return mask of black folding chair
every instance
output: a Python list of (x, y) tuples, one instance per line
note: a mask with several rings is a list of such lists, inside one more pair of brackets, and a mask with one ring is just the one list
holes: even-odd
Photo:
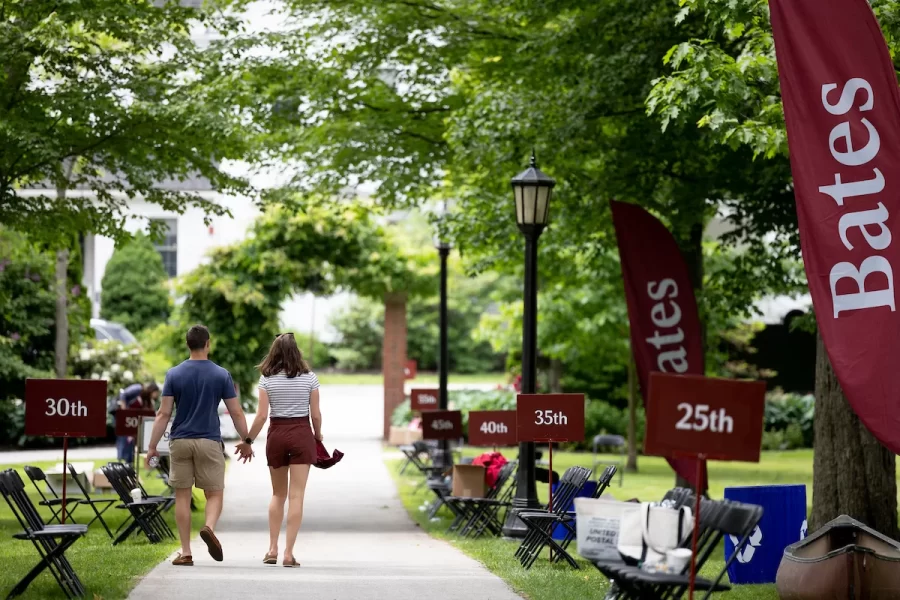
[(15, 539), (31, 541), (41, 559), (13, 588), (7, 596), (7, 599), (21, 595), (35, 578), (46, 569), (52, 574), (67, 598), (83, 597), (86, 591), (77, 574), (64, 554), (75, 542), (86, 534), (88, 526), (75, 524), (67, 525), (46, 525), (25, 491), (25, 484), (16, 471), (10, 469), (0, 473), (0, 492), (24, 531), (13, 535)]
[[(24, 466), (26, 474), (41, 498), (39, 505), (49, 508), (52, 513), (50, 519), (60, 524), (62, 523), (61, 518), (63, 500), (56, 492), (47, 479), (46, 475), (41, 468), (33, 466)], [(77, 523), (71, 515), (78, 506), (80, 502), (80, 498), (76, 497), (67, 497), (65, 502), (66, 506), (66, 518), (76, 525)], [(49, 496), (44, 493), (39, 483), (41, 481), (49, 492)]]
[[(565, 535), (563, 539), (559, 544), (564, 552), (576, 538), (576, 515), (574, 511), (569, 511), (557, 517), (557, 522), (551, 527), (554, 532), (558, 525), (563, 527), (565, 531)], [(599, 499), (609, 486), (615, 476), (618, 469), (616, 465), (608, 465), (598, 479), (596, 488), (590, 497), (594, 499)], [(551, 559), (552, 562), (558, 562), (563, 556), (558, 552), (552, 554)]]
[[(92, 498), (87, 490), (81, 482), (73, 465), (69, 463), (68, 469), (84, 497), (83, 499), (79, 499), (78, 504), (81, 505), (90, 506), (96, 516), (87, 524), (88, 528), (95, 522), (99, 520), (105, 530), (111, 539), (115, 537), (102, 516), (118, 499), (105, 497)], [(98, 504), (102, 509), (98, 510)]]
[(480, 536), (487, 530), (499, 536), (502, 525), (498, 518), (499, 513), (510, 506), (515, 487), (515, 474), (518, 462), (513, 460), (503, 465), (494, 484), (487, 492), (484, 497), (445, 497), (445, 502), (455, 514), (455, 518), (447, 531), (456, 531), (461, 535), (467, 538), (470, 534), (475, 537)]
[(125, 540), (134, 533), (142, 532), (151, 543), (159, 543), (164, 538), (176, 539), (174, 534), (162, 517), (160, 513), (167, 500), (163, 498), (143, 498), (134, 501), (130, 493), (133, 488), (122, 465), (115, 463), (111, 463), (101, 468), (103, 472), (107, 477), (122, 502), (115, 508), (129, 511), (129, 518), (127, 524), (112, 544), (117, 545)]
[[(695, 590), (708, 592), (703, 598), (709, 598), (712, 593), (730, 590), (730, 585), (720, 582), (737, 555), (742, 550), (762, 516), (762, 507), (732, 502), (702, 499), (696, 563), (696, 571), (700, 571), (713, 552), (717, 551), (724, 535), (737, 535), (740, 541), (716, 578), (711, 581), (701, 577), (695, 578)], [(689, 564), (681, 574), (647, 572), (635, 566), (614, 566), (598, 564), (598, 569), (616, 582), (618, 588), (613, 598), (636, 600), (655, 598), (666, 600), (680, 598), (689, 586)], [(682, 546), (689, 548), (691, 543), (689, 538)]]
[(574, 568), (579, 568), (575, 559), (568, 554), (552, 536), (553, 530), (563, 515), (567, 513), (569, 505), (588, 480), (591, 474), (591, 470), (578, 466), (567, 469), (560, 480), (553, 498), (552, 506), (545, 510), (519, 512), (518, 517), (526, 526), (528, 531), (516, 555), (527, 570), (534, 564), (544, 547), (549, 546), (551, 551), (551, 559), (554, 552), (558, 553)]

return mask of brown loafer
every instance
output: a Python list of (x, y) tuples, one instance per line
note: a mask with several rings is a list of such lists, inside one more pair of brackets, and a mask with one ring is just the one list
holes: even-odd
[(210, 528), (205, 526), (200, 531), (200, 537), (206, 544), (210, 555), (214, 560), (219, 562), (223, 561), (223, 553), (221, 545), (214, 533)]
[(172, 564), (175, 566), (193, 566), (194, 564), (192, 558), (192, 556), (188, 555), (183, 555), (179, 553), (177, 557), (173, 560)]
[(264, 564), (272, 565), (277, 564), (277, 554), (266, 554), (263, 560)]

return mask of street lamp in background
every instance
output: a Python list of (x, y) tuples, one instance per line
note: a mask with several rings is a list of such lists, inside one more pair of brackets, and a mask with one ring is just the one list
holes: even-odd
[[(452, 245), (444, 236), (440, 228), (434, 238), (434, 244), (439, 253), (440, 259), (440, 298), (439, 321), (439, 410), (448, 410), (448, 380), (449, 366), (447, 288), (447, 261)], [(449, 449), (449, 440), (440, 440), (440, 446), (441, 466), (445, 468), (452, 466), (452, 455)], [(446, 202), (442, 202), (439, 212), (439, 218), (442, 223), (446, 217)]]
[[(538, 240), (548, 221), (548, 209), (555, 181), (537, 168), (535, 154), (532, 150), (530, 167), (512, 179), (517, 224), (525, 239), (525, 264), (521, 393), (530, 394), (536, 392), (537, 326), (537, 258)], [(516, 494), (503, 529), (504, 536), (522, 538), (528, 530), (517, 515), (519, 511), (525, 511), (540, 508), (537, 493), (535, 474), (535, 443), (520, 443)]]

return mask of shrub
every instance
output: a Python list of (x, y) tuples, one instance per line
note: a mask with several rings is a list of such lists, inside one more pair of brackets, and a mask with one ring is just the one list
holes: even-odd
[(764, 428), (765, 432), (783, 432), (782, 449), (797, 448), (808, 448), (813, 446), (815, 402), (813, 395), (802, 396), (795, 394), (787, 394), (777, 391), (770, 393), (767, 397), (765, 407)]
[(170, 299), (164, 284), (167, 277), (161, 258), (146, 235), (139, 234), (125, 245), (117, 248), (108, 263), (102, 280), (101, 303), (101, 317), (121, 323), (134, 333), (167, 320), (170, 313)]
[(111, 340), (85, 342), (73, 355), (70, 362), (73, 375), (83, 379), (107, 379), (107, 393), (109, 397), (116, 397), (126, 386), (139, 382), (147, 382), (149, 377), (144, 368), (140, 349), (135, 346), (127, 346), (117, 341)]

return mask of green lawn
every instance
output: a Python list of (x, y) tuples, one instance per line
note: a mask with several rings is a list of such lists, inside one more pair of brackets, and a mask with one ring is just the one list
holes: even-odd
[[(98, 521), (92, 525), (87, 535), (75, 543), (66, 554), (87, 590), (88, 597), (105, 600), (125, 599), (139, 579), (178, 548), (178, 541), (168, 541), (154, 545), (149, 543), (144, 536), (132, 537), (126, 542), (115, 547)], [(0, 501), (0, 566), (0, 596), (5, 596), (12, 588), (40, 559), (31, 542), (14, 540), (11, 535), (22, 531), (7, 503)], [(43, 599), (66, 598), (51, 575), (45, 570), (29, 587), (20, 598), (27, 599)], [(126, 511), (112, 507), (103, 515), (114, 532), (126, 517)], [(165, 485), (154, 476), (142, 474), (142, 481), (150, 493), (162, 493)], [(2, 465), (1, 469), (14, 468), (19, 471), (33, 500), (39, 498), (22, 470), (22, 465)], [(198, 511), (193, 514), (193, 530), (198, 531), (203, 524), (203, 500), (198, 500)], [(81, 506), (74, 513), (77, 522), (88, 523), (87, 514), (93, 515), (88, 506)], [(166, 515), (175, 534), (174, 509)], [(52, 468), (57, 462), (43, 463), (33, 463), (43, 469)], [(39, 508), (46, 521), (49, 516), (49, 509)], [(95, 467), (101, 464), (97, 461)]]
[[(333, 373), (323, 372), (317, 374), (321, 384), (346, 385), (381, 385), (384, 377), (379, 373)], [(452, 384), (482, 384), (501, 385), (506, 383), (507, 377), (505, 373), (483, 373), (481, 374), (449, 374), (448, 381)], [(416, 379), (410, 381), (410, 385), (438, 385), (438, 377), (437, 373), (418, 373)]]
[[(514, 556), (517, 544), (499, 539), (462, 540), (453, 534), (445, 534), (449, 519), (445, 514), (439, 523), (429, 522), (419, 507), (434, 495), (426, 488), (414, 491), (422, 476), (410, 474), (399, 475), (400, 460), (388, 458), (386, 462), (395, 480), (402, 500), (414, 521), (427, 532), (435, 537), (446, 540), (480, 562), (511, 585), (518, 593), (532, 600), (567, 600), (571, 598), (602, 598), (606, 588), (604, 577), (587, 562), (582, 562), (583, 568), (577, 571), (562, 565), (551, 565), (547, 560), (539, 560), (531, 570), (525, 571)], [(721, 498), (725, 487), (787, 483), (807, 484), (807, 503), (811, 504), (812, 478), (812, 450), (787, 452), (764, 452), (760, 464), (709, 462), (710, 496)], [(639, 473), (626, 473), (620, 488), (618, 476), (609, 490), (617, 499), (659, 500), (674, 484), (673, 472), (662, 458), (639, 457)], [(776, 600), (778, 596), (773, 585), (738, 586), (729, 593), (717, 594), (715, 598), (741, 600)], [(592, 466), (592, 455), (557, 452), (554, 456), (554, 470), (561, 473), (572, 465)], [(702, 575), (715, 577), (724, 565), (724, 550), (713, 555), (721, 558), (708, 561)], [(614, 464), (620, 459), (616, 456), (605, 455), (600, 457), (604, 464)], [(539, 495), (545, 503), (548, 495), (547, 485), (539, 485)], [(484, 450), (466, 448), (463, 453), (469, 457), (479, 454)], [(505, 453), (513, 456), (514, 449)]]

